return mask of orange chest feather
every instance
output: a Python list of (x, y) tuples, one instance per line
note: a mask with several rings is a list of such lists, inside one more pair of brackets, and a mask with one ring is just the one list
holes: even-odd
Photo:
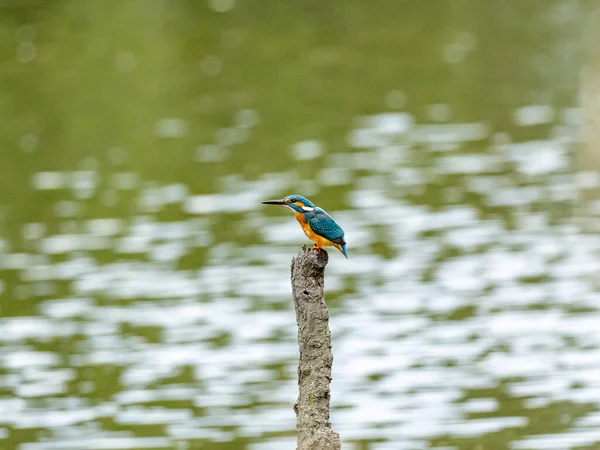
[(304, 217), (303, 214), (299, 213), (295, 213), (295, 216), (297, 220), (301, 226), (305, 234), (309, 239), (314, 240), (315, 234), (308, 223), (304, 221)]
[(301, 226), (306, 236), (311, 240), (314, 235), (314, 233), (307, 222), (304, 222), (303, 214), (299, 213), (295, 213), (295, 216), (297, 220)]
[(335, 243), (331, 241), (326, 238), (315, 233), (310, 226), (309, 223), (304, 221), (304, 214), (295, 212), (295, 216), (297, 220), (301, 226), (305, 234), (310, 240), (314, 242), (317, 248), (322, 248), (326, 246), (334, 246), (339, 250), (346, 255), (345, 249), (343, 248), (341, 244)]
[(308, 222), (304, 222), (302, 214), (296, 213), (295, 215), (297, 220), (300, 224), (306, 236), (312, 241), (320, 247), (326, 246), (335, 245), (327, 239), (315, 233), (310, 226)]

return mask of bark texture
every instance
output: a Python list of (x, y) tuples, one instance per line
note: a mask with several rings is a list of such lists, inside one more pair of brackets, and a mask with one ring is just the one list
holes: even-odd
[(328, 254), (324, 250), (320, 252), (303, 247), (298, 256), (291, 261), (291, 282), (298, 327), (299, 359), (298, 375), (299, 395), (294, 409), (297, 417), (297, 450), (340, 450), (341, 446), (339, 435), (332, 430), (329, 420), (330, 410), (330, 393), (331, 371), (333, 359), (331, 348), (331, 335), (328, 324), (329, 317), (324, 298), (324, 270), (328, 260)]

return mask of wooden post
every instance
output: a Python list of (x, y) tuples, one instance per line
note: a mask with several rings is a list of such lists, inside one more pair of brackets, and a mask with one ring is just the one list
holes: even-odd
[(329, 420), (330, 412), (330, 387), (333, 356), (331, 350), (331, 335), (328, 324), (329, 317), (324, 298), (324, 270), (328, 260), (328, 254), (323, 249), (321, 252), (303, 247), (298, 256), (291, 261), (291, 283), (298, 328), (299, 357), (298, 376), (299, 393), (297, 402), (294, 406), (297, 419), (297, 450), (341, 450), (340, 436), (332, 430)]

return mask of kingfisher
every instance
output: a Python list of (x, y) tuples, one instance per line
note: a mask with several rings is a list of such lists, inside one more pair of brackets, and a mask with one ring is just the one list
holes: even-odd
[(280, 200), (271, 200), (261, 202), (265, 204), (280, 205), (288, 207), (293, 210), (296, 218), (300, 224), (306, 236), (315, 244), (313, 248), (320, 252), (323, 247), (328, 246), (332, 246), (338, 249), (348, 259), (344, 237), (344, 232), (342, 229), (326, 211), (312, 203), (310, 200), (300, 195), (290, 195)]

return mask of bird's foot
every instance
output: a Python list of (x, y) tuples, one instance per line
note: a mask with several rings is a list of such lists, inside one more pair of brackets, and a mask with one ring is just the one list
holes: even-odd
[(313, 249), (315, 249), (319, 252), (317, 253), (321, 253), (322, 249), (316, 245), (315, 245), (311, 248)]

